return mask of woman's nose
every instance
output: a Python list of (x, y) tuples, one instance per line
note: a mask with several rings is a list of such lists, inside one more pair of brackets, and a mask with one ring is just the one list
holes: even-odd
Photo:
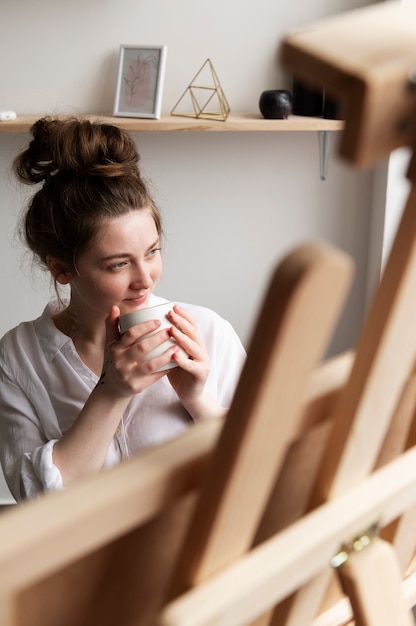
[(147, 288), (152, 285), (152, 281), (150, 273), (145, 267), (139, 267), (134, 273), (131, 280), (132, 286), (135, 288)]

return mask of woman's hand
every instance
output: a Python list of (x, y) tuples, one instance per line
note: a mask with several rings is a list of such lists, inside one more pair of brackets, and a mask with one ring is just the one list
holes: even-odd
[(100, 380), (88, 398), (77, 418), (69, 429), (54, 446), (53, 453), (54, 464), (60, 469), (65, 485), (86, 474), (102, 468), (111, 441), (133, 394), (140, 392), (167, 373), (155, 371), (171, 360), (174, 348), (172, 347), (160, 356), (148, 361), (145, 360), (149, 351), (169, 338), (169, 330), (160, 331), (145, 339), (144, 335), (157, 329), (161, 323), (153, 321), (147, 322), (131, 329), (120, 337), (118, 329), (119, 308), (114, 306), (106, 320), (106, 340), (103, 371)]
[(200, 336), (195, 322), (190, 314), (182, 307), (175, 305), (172, 311), (168, 312), (168, 318), (172, 324), (170, 334), (178, 345), (174, 349), (173, 359), (180, 366), (168, 372), (169, 380), (176, 392), (182, 404), (195, 421), (212, 417), (220, 417), (226, 412), (214, 399), (205, 392), (205, 385), (210, 369), (208, 352)]
[(106, 321), (106, 342), (103, 371), (99, 383), (107, 386), (109, 391), (115, 395), (124, 397), (139, 393), (164, 376), (166, 371), (159, 372), (155, 371), (173, 359), (176, 348), (171, 346), (160, 356), (147, 360), (148, 353), (156, 347), (164, 343), (170, 336), (169, 328), (162, 330), (150, 336), (145, 336), (160, 327), (160, 321), (152, 320), (139, 324), (129, 329), (120, 337), (118, 329), (118, 320), (121, 312), (118, 307), (113, 306)]

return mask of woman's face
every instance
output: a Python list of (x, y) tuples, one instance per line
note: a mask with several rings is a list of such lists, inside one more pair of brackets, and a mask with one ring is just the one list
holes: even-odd
[(80, 255), (77, 261), (76, 272), (70, 281), (71, 287), (71, 304), (75, 304), (82, 311), (105, 316), (109, 314), (111, 306), (118, 305), (122, 314), (148, 306), (149, 298), (162, 272), (162, 264), (160, 246), (160, 238), (150, 209), (135, 210), (118, 217), (106, 220), (101, 227), (91, 247)]

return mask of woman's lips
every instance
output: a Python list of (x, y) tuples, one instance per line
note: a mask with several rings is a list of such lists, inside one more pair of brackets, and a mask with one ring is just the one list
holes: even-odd
[(127, 306), (132, 307), (136, 309), (146, 304), (148, 299), (148, 294), (145, 294), (145, 295), (129, 298), (124, 299), (124, 302)]

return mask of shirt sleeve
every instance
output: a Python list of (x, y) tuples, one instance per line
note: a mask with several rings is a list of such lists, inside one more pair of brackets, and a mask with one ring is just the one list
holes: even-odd
[(42, 492), (63, 489), (63, 485), (62, 476), (59, 470), (53, 463), (53, 447), (57, 440), (51, 440), (44, 445), (38, 447), (31, 453), (25, 453), (23, 456), (21, 472), (21, 487), (22, 495), (27, 498), (32, 498)]
[(0, 375), (0, 458), (3, 471), (9, 490), (17, 502), (28, 497), (33, 497), (47, 491), (62, 488), (62, 478), (59, 470), (53, 463), (53, 447), (57, 439), (47, 439), (41, 430), (32, 405), (18, 385), (1, 370)]
[(215, 353), (217, 373), (218, 398), (221, 403), (226, 409), (230, 408), (246, 358), (246, 352), (237, 334), (231, 324), (228, 321), (224, 320), (216, 342)]
[(208, 350), (210, 357), (210, 373), (207, 381), (206, 390), (226, 409), (230, 408), (246, 358), (246, 352), (233, 326), (226, 320), (211, 310), (199, 307), (195, 312), (191, 310), (198, 322), (199, 328)]

